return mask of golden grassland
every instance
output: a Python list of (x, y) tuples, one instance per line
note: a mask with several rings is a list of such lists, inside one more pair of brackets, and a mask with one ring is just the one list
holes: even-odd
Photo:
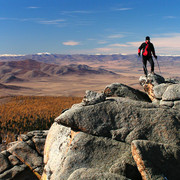
[(36, 130), (44, 130), (49, 129), (52, 124), (57, 116), (61, 114), (62, 110), (69, 108), (74, 104), (82, 101), (82, 97), (60, 97), (40, 96), (16, 96), (12, 97), (1, 97), (0, 100), (0, 137), (6, 144), (10, 142), (15, 141), (15, 136), (19, 134), (25, 133), (29, 131)]

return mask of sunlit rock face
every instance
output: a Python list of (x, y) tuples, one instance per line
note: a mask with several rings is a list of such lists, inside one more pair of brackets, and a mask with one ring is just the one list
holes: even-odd
[[(70, 109), (66, 110), (56, 118), (54, 123), (50, 129), (46, 140), (44, 152), (44, 161), (45, 165), (42, 179), (47, 180), (98, 179), (129, 179), (133, 180), (148, 179), (164, 179), (162, 178), (172, 179), (179, 176), (179, 166), (174, 165), (180, 162), (180, 113), (174, 103), (178, 103), (178, 90), (179, 85), (171, 82), (166, 82), (163, 77), (157, 77), (153, 76), (151, 82), (144, 78), (142, 85), (146, 85), (148, 96), (143, 93), (123, 84), (115, 83), (109, 85), (100, 93), (87, 91), (81, 103), (73, 105)], [(162, 101), (173, 101), (174, 106), (161, 105), (159, 98), (162, 97)], [(174, 86), (173, 91), (175, 95), (163, 95), (172, 84)], [(152, 81), (153, 77), (157, 82)], [(155, 103), (156, 99), (159, 103)]]

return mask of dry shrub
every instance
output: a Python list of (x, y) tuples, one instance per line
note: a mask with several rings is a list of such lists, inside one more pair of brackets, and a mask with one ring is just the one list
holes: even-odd
[[(15, 141), (15, 137), (19, 134), (25, 133), (29, 131), (36, 130), (42, 130), (49, 129), (55, 118), (56, 117), (65, 109), (70, 108), (73, 104), (81, 102), (82, 98), (78, 97), (54, 97), (42, 96), (44, 97), (38, 96), (16, 96), (8, 99), (8, 101), (1, 104), (0, 105), (0, 135), (4, 143), (8, 143), (12, 141)], [(3, 99), (2, 96), (1, 99)]]

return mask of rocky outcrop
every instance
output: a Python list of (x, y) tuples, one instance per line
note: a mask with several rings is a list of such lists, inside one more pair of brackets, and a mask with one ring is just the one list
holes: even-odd
[(45, 141), (47, 134), (48, 131), (31, 131), (26, 134), (22, 134), (18, 136), (18, 141), (14, 142), (8, 144), (7, 149), (7, 150), (2, 151), (0, 154), (0, 179), (5, 180), (11, 179), (16, 180), (25, 180), (23, 179), (30, 180), (34, 179), (32, 180), (40, 179), (41, 177), (44, 165), (43, 164), (44, 147)]
[(162, 76), (156, 74), (154, 75), (149, 74), (147, 77), (141, 76), (139, 80), (145, 91), (149, 96), (152, 101), (157, 104), (163, 106), (171, 107), (173, 108), (180, 109), (180, 82), (176, 80), (169, 79), (165, 80)]
[[(87, 91), (81, 103), (73, 105), (70, 109), (63, 111), (61, 115), (55, 119), (54, 123), (50, 129), (46, 141), (44, 155), (44, 161), (45, 165), (42, 180), (52, 180), (91, 179), (125, 179), (138, 180), (163, 179), (173, 180), (175, 176), (179, 177), (179, 165), (176, 167), (180, 160), (179, 152), (180, 144), (180, 113), (178, 109), (160, 105), (150, 102), (144, 93), (138, 92), (124, 85), (115, 83), (106, 87), (102, 93)], [(157, 79), (156, 83), (150, 83), (153, 87), (157, 86), (166, 80), (155, 76), (152, 78)], [(154, 97), (154, 90), (152, 92)]]

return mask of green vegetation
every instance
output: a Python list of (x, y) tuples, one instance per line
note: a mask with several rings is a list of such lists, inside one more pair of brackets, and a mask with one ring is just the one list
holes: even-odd
[[(45, 97), (33, 96), (17, 96), (13, 97), (9, 97), (7, 101), (0, 104), (0, 135), (2, 138), (4, 142), (8, 143), (12, 141), (15, 141), (15, 135), (25, 133), (29, 131), (36, 130), (42, 130), (49, 129), (54, 120), (57, 116), (61, 114), (62, 110), (69, 108), (74, 104), (77, 103), (81, 102), (82, 98), (78, 97), (51, 97), (43, 96)], [(1, 100), (3, 99), (2, 97)]]

